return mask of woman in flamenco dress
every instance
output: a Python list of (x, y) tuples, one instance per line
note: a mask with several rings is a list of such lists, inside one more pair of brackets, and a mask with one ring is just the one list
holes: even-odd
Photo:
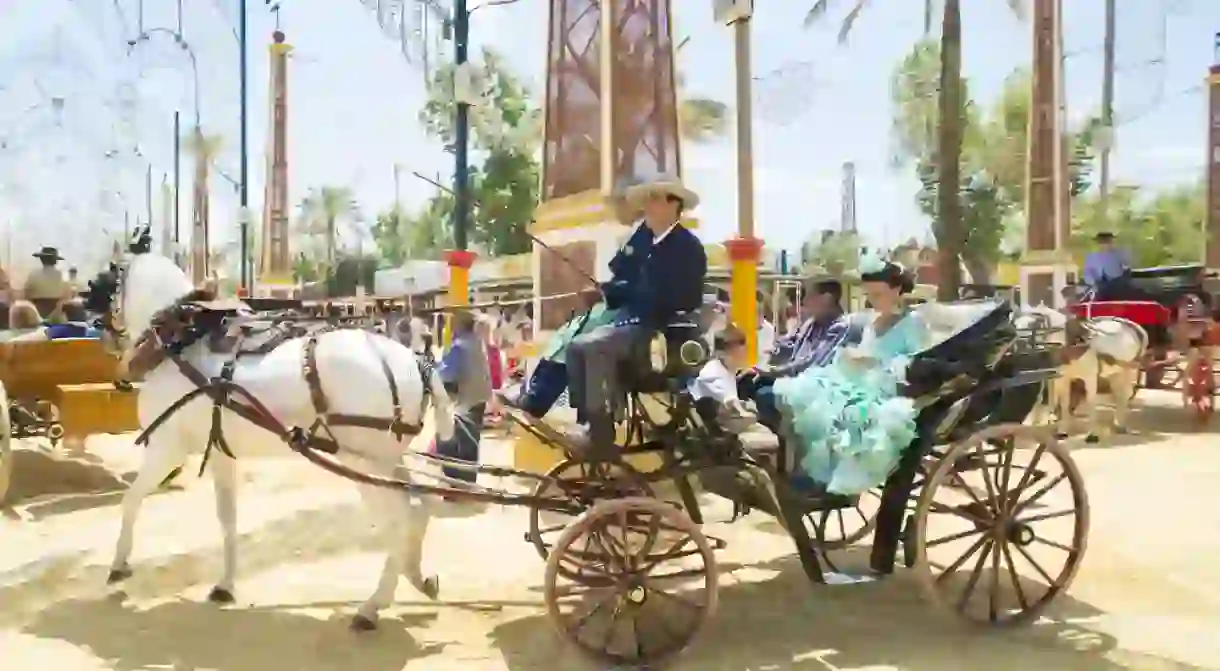
[(842, 348), (829, 366), (811, 367), (797, 376), (777, 380), (773, 389), (784, 419), (783, 430), (787, 444), (795, 446), (802, 472), (792, 480), (798, 487), (840, 495), (856, 495), (882, 484), (896, 467), (902, 453), (916, 436), (916, 409), (912, 401), (899, 395), (898, 390), (912, 356), (928, 347), (931, 333), (922, 317), (904, 305), (902, 295), (914, 289), (913, 279), (900, 265), (875, 255), (866, 255), (860, 260), (861, 283), (870, 308), (849, 317), (862, 334), (859, 345)]

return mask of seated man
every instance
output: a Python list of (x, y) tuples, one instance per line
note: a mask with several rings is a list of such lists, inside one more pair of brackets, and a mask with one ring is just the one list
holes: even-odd
[(1094, 236), (1099, 248), (1086, 256), (1083, 273), (1084, 282), (1092, 292), (1094, 300), (1135, 300), (1130, 282), (1130, 259), (1126, 250), (1116, 246), (1114, 233), (1103, 231)]
[(772, 386), (777, 378), (794, 376), (813, 366), (822, 366), (829, 363), (837, 349), (853, 340), (851, 331), (842, 311), (842, 284), (836, 279), (824, 279), (811, 283), (806, 289), (802, 308), (809, 316), (802, 324), (786, 348), (791, 354), (787, 357), (773, 358), (770, 362), (758, 366), (738, 381), (740, 397), (755, 400), (760, 422), (775, 432), (779, 432), (780, 414), (776, 406)]
[[(612, 298), (607, 296), (604, 303), (591, 305), (587, 312), (573, 318), (558, 331), (543, 352), (519, 398), (503, 397), (506, 405), (519, 408), (535, 418), (541, 418), (549, 412), (568, 386), (567, 351), (574, 338), (615, 322), (622, 302), (622, 290)], [(653, 242), (654, 234), (648, 225), (641, 221), (608, 264), (612, 279), (606, 286), (621, 287), (634, 286), (638, 281), (641, 269)], [(628, 224), (635, 220), (639, 205), (638, 199), (629, 201), (623, 193), (616, 200), (616, 213), (621, 223)]]
[(629, 252), (630, 256), (641, 255), (638, 277), (632, 282), (616, 279), (602, 286), (608, 307), (621, 310), (614, 323), (578, 336), (572, 341), (567, 357), (570, 400), (578, 415), (578, 422), (588, 425), (572, 435), (573, 447), (593, 459), (612, 459), (617, 457), (613, 408), (623, 391), (618, 383), (619, 370), (639, 344), (644, 343), (680, 313), (700, 310), (703, 300), (703, 285), (707, 267), (706, 253), (699, 239), (679, 223), (684, 209), (696, 207), (699, 198), (679, 182), (666, 180), (632, 187), (626, 191), (627, 202), (641, 204), (645, 216), (644, 227), (651, 235), (647, 245)]

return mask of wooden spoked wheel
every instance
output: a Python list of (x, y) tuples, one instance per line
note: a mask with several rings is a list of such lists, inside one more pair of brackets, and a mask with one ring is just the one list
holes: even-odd
[(630, 498), (601, 503), (580, 517), (556, 541), (546, 567), (544, 594), (549, 615), (560, 633), (593, 660), (615, 666), (650, 667), (673, 657), (689, 646), (708, 623), (717, 606), (718, 573), (712, 549), (706, 537), (686, 514), (665, 502), (650, 498)]
[(1048, 430), (1014, 424), (991, 426), (950, 447), (929, 473), (918, 499), (914, 520), (914, 568), (926, 597), (943, 610), (979, 624), (1004, 625), (1027, 623), (1036, 618), (1073, 581), (1085, 553), (1089, 524), (1089, 508), (1082, 475), (1073, 459)]
[(1191, 360), (1187, 365), (1184, 377), (1185, 392), (1184, 397), (1187, 405), (1194, 413), (1197, 422), (1206, 423), (1214, 413), (1214, 398), (1216, 389), (1213, 366), (1210, 356), (1206, 356), (1200, 353)]
[[(625, 462), (588, 462), (570, 459), (566, 459), (549, 470), (534, 488), (532, 495), (539, 498), (550, 498), (579, 503), (586, 510), (603, 501), (632, 497), (652, 497), (653, 493), (646, 480), (641, 474)], [(576, 516), (558, 512), (542, 510), (535, 507), (530, 509), (527, 539), (535, 548), (541, 558), (546, 560), (559, 535), (572, 524)]]
[(814, 512), (805, 516), (806, 524), (810, 526), (811, 537), (821, 550), (838, 550), (846, 548), (870, 535), (874, 529), (881, 502), (881, 490), (875, 489), (861, 493), (853, 506)]

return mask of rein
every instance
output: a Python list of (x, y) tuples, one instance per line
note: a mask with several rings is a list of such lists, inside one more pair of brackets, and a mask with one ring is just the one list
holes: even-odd
[[(286, 427), (252, 394), (232, 379), (240, 356), (265, 354), (290, 339), (305, 333), (295, 333), (287, 321), (272, 325), (284, 327), (285, 337), (274, 337), (254, 350), (240, 350), (241, 335), (233, 343), (233, 357), (224, 363), (218, 376), (210, 378), (183, 357), (184, 350), (215, 335), (222, 322), (201, 329), (193, 324), (195, 317), (208, 311), (197, 307), (193, 313), (190, 303), (181, 300), (157, 314), (150, 326), (135, 343), (128, 367), (141, 377), (168, 361), (195, 387), (153, 420), (136, 439), (136, 444), (147, 445), (151, 435), (171, 417), (196, 398), (206, 395), (212, 400), (211, 423), (208, 440), (200, 468), (200, 476), (204, 471), (212, 450), (217, 449), (230, 458), (236, 458), (224, 435), (221, 410), (227, 410), (290, 443), (301, 443), (293, 449), (309, 448), (335, 455), (340, 447), (331, 427), (347, 426), (386, 431), (400, 441), (422, 432), (422, 424), (410, 424), (404, 421), (400, 392), (389, 363), (373, 344), (374, 334), (353, 326), (329, 325), (309, 333), (304, 347), (302, 369), (317, 418), (307, 431)], [(389, 387), (392, 408), (390, 418), (329, 412), (330, 403), (322, 388), (315, 351), (322, 335), (341, 330), (360, 330), (366, 334), (377, 355)], [(417, 360), (422, 383), (421, 416), (428, 403), (430, 392), (428, 382), (433, 374), (434, 364), (428, 356)]]

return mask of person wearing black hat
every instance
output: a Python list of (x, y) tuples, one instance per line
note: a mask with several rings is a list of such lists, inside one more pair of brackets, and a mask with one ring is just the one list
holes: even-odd
[(43, 316), (50, 315), (67, 295), (70, 289), (56, 265), (62, 258), (55, 247), (45, 246), (33, 257), (40, 259), (41, 267), (30, 273), (26, 279), (23, 292), (24, 298), (34, 304)]
[(1126, 250), (1116, 247), (1114, 233), (1107, 231), (1103, 231), (1094, 236), (1099, 249), (1088, 254), (1085, 261), (1083, 275), (1084, 282), (1093, 292), (1096, 297), (1101, 297), (1101, 294), (1112, 294), (1117, 291), (1121, 293), (1122, 286), (1130, 271), (1130, 260)]

